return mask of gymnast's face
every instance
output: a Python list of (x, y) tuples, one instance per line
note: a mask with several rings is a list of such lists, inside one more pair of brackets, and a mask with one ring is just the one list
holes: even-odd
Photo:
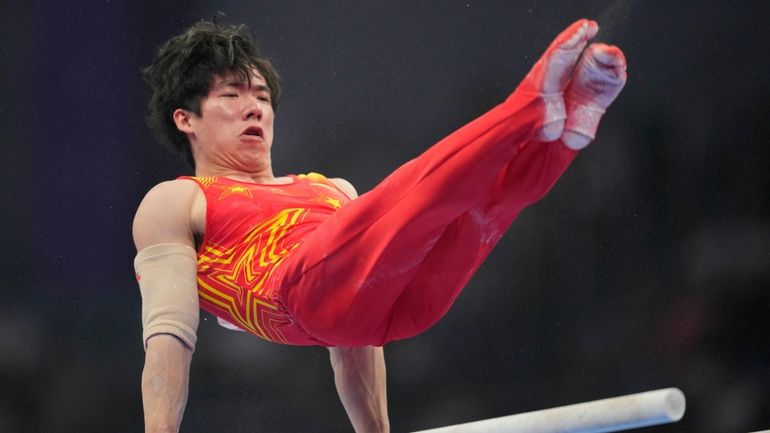
[(200, 101), (200, 116), (188, 112), (187, 123), (177, 121), (177, 126), (186, 134), (190, 140), (197, 163), (203, 158), (208, 162), (227, 168), (251, 172), (260, 170), (270, 166), (270, 151), (273, 139), (274, 114), (271, 102), (271, 95), (264, 78), (255, 70), (250, 83), (244, 82), (234, 75), (215, 76), (209, 93)]

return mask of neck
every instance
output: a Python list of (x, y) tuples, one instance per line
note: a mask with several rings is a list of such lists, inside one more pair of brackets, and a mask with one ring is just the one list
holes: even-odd
[(219, 158), (207, 158), (204, 156), (195, 158), (195, 175), (202, 177), (216, 176), (221, 177), (226, 177), (231, 179), (259, 183), (272, 183), (283, 179), (275, 177), (272, 169), (271, 160), (267, 155), (259, 164), (253, 163), (244, 164), (235, 159)]
[(195, 176), (202, 177), (210, 177), (214, 176), (219, 177), (224, 177), (232, 179), (257, 183), (273, 183), (280, 179), (275, 177), (271, 168), (264, 170), (252, 172), (239, 170), (231, 168), (219, 168), (213, 169), (209, 167), (201, 167), (196, 164)]

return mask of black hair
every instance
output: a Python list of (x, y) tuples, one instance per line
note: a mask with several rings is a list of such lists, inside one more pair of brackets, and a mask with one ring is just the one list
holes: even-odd
[(200, 101), (211, 90), (214, 75), (234, 74), (246, 83), (250, 83), (254, 68), (262, 75), (271, 94), (271, 106), (276, 110), (280, 97), (280, 78), (268, 59), (260, 56), (250, 29), (245, 25), (222, 25), (209, 21), (200, 21), (180, 34), (170, 39), (158, 49), (151, 65), (142, 70), (143, 76), (152, 91), (148, 107), (147, 122), (160, 141), (182, 155), (191, 166), (195, 166), (188, 137), (175, 126), (172, 113), (180, 107), (200, 115)]

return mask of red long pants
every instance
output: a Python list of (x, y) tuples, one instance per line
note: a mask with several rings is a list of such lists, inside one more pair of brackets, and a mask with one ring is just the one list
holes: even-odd
[(522, 209), (543, 197), (573, 160), (577, 152), (569, 149), (559, 141), (548, 143), (532, 141), (533, 131), (542, 125), (544, 105), (540, 98), (513, 93), (505, 102), (439, 142), (418, 157), (399, 168), (372, 190), (341, 209), (318, 227), (312, 236), (287, 260), (281, 284), (284, 304), (298, 325), (311, 335), (332, 345), (347, 346), (379, 345), (420, 334), (444, 316), (457, 296)]

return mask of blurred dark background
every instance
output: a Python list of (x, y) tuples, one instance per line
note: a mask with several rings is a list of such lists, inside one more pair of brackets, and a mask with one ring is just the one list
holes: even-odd
[[(0, 2), (0, 136), (2, 169), (0, 251), (0, 432), (141, 432), (142, 426), (140, 383), (143, 355), (140, 339), (140, 299), (132, 270), (131, 217), (144, 193), (154, 184), (189, 172), (182, 162), (159, 146), (143, 123), (147, 94), (139, 73), (161, 43), (203, 17), (249, 24), (284, 78), (285, 97), (278, 112), (273, 164), (277, 174), (316, 171), (350, 180), (366, 192), (393, 169), (506, 97), (560, 29), (581, 16), (597, 18), (602, 28), (598, 39), (622, 46), (629, 61), (629, 85), (605, 117), (597, 141), (584, 151), (547, 197), (523, 213), (442, 322), (424, 335), (386, 347), (392, 431), (403, 432), (671, 386), (680, 387), (688, 397), (688, 410), (681, 423), (647, 429), (658, 432), (738, 432), (770, 428), (770, 111), (770, 9), (766, 2), (543, 0), (517, 1), (104, 1)], [(335, 392), (326, 349), (277, 346), (221, 328), (209, 317), (202, 320), (183, 432), (352, 432)]]

